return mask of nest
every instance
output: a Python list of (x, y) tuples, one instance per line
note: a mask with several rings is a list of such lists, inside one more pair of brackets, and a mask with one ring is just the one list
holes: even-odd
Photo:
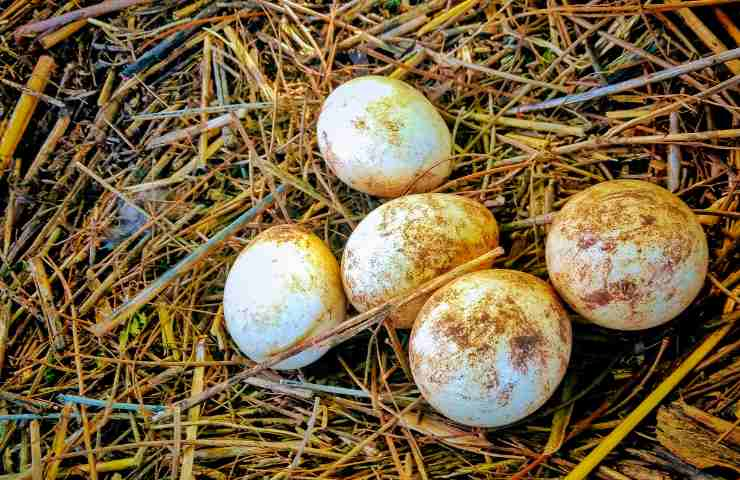
[[(735, 478), (740, 468), (740, 342), (735, 324), (740, 298), (738, 186), (740, 121), (740, 18), (734, 1), (715, 0), (570, 4), (556, 1), (355, 0), (347, 2), (92, 1), (60, 3), (0, 0), (0, 207), (3, 232), (0, 251), (0, 478), (216, 478), (586, 478), (620, 479)], [(227, 270), (250, 238), (273, 224), (297, 223), (321, 236), (338, 257), (354, 226), (381, 201), (344, 186), (327, 168), (316, 146), (315, 125), (323, 99), (339, 84), (363, 74), (391, 76), (413, 84), (435, 104), (453, 131), (455, 170), (440, 189), (484, 202), (502, 226), (504, 251), (495, 264), (545, 277), (544, 240), (553, 213), (572, 195), (596, 183), (617, 178), (641, 179), (670, 188), (699, 214), (710, 243), (710, 272), (704, 291), (680, 317), (660, 328), (625, 334), (575, 322), (573, 358), (566, 379), (551, 400), (535, 414), (510, 427), (493, 430), (470, 429), (441, 418), (423, 401), (408, 372), (407, 331), (396, 331), (382, 323), (390, 305), (354, 319), (324, 340), (344, 340), (314, 365), (297, 372), (275, 372), (242, 357), (224, 329), (221, 301)]]

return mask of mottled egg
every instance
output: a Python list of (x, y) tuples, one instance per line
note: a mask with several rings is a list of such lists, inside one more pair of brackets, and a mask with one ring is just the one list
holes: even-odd
[[(453, 194), (430, 194), (411, 195), (391, 200), (369, 213), (354, 230), (345, 246), (341, 264), (343, 283), (348, 299), (357, 310), (362, 312), (379, 305), (395, 296), (409, 293), (424, 283), (495, 248), (498, 244), (498, 226), (492, 213), (481, 203)], [(411, 328), (418, 312), (428, 295), (406, 305), (390, 313), (389, 321), (398, 328)]]
[[(329, 330), (344, 320), (346, 313), (346, 302), (342, 287), (339, 265), (332, 253), (319, 237), (297, 226), (284, 225), (272, 227), (257, 235), (240, 254), (228, 274), (224, 292), (224, 315), (227, 329), (240, 350), (253, 361), (260, 362), (293, 346), (303, 340)], [(329, 347), (312, 347), (275, 365), (275, 369), (293, 369), (305, 366), (317, 360), (327, 351)]]
[(705, 234), (695, 215), (683, 201), (667, 190), (647, 182), (632, 180), (617, 180), (600, 183), (573, 196), (555, 217), (546, 242), (546, 260), (551, 281), (565, 301), (586, 319), (600, 326), (621, 330), (639, 330), (663, 324), (680, 314), (693, 300), (702, 288), (708, 268), (708, 249)]
[(348, 81), (337, 88), (326, 98), (319, 116), (317, 128), (319, 148), (325, 161), (338, 178), (356, 190), (382, 197), (395, 197), (408, 193), (426, 192), (440, 185), (450, 175), (452, 168), (451, 156), (452, 142), (448, 127), (437, 110), (423, 94), (403, 81), (377, 76), (365, 76)]
[(533, 275), (517, 271), (497, 269), (477, 271), (463, 276), (436, 291), (423, 306), (413, 327), (409, 348), (410, 360), (413, 377), (423, 397), (438, 411), (454, 421), (470, 426), (493, 427), (507, 425), (530, 415), (549, 399), (563, 378), (570, 358), (572, 337), (570, 321), (554, 290), (545, 282)]

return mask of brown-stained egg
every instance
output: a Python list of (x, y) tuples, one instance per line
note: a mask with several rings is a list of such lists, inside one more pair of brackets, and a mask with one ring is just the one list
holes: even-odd
[[(346, 244), (341, 264), (343, 284), (348, 299), (358, 311), (364, 312), (385, 302), (395, 296), (409, 293), (424, 283), (495, 248), (498, 244), (498, 227), (493, 214), (481, 203), (457, 195), (447, 194), (415, 194), (395, 199), (386, 203), (369, 213), (355, 229)], [(398, 328), (411, 328), (419, 310), (429, 296), (425, 296), (390, 313), (389, 321)]]
[(452, 138), (446, 123), (434, 106), (421, 92), (401, 80), (373, 75), (368, 75), (353, 79), (337, 87), (325, 100), (317, 124), (318, 146), (326, 163), (338, 178), (356, 190), (382, 197), (393, 198), (409, 193), (428, 192), (443, 183), (452, 171)]
[(648, 182), (633, 180), (616, 180), (597, 184), (573, 196), (555, 217), (546, 241), (546, 260), (551, 281), (565, 301), (586, 319), (600, 326), (621, 330), (638, 330), (658, 326), (676, 317), (690, 304), (702, 288), (708, 268), (708, 248), (705, 234), (695, 215), (683, 201), (669, 191)]
[(517, 271), (497, 269), (474, 272), (461, 277), (435, 292), (420, 311), (412, 332), (409, 349), (412, 373), (423, 397), (438, 411), (455, 421), (469, 426), (494, 427), (510, 424), (531, 414), (548, 400), (563, 378), (570, 358), (572, 337), (570, 321), (554, 290), (545, 282), (533, 275)]

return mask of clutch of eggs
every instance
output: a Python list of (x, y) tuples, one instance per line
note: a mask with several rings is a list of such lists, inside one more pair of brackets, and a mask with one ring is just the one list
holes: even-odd
[[(292, 347), (301, 341), (328, 330), (345, 320), (346, 302), (341, 283), (339, 264), (329, 249), (319, 237), (297, 226), (284, 225), (272, 227), (257, 235), (240, 254), (228, 274), (224, 292), (224, 315), (227, 329), (240, 350), (254, 362), (261, 362)], [(278, 363), (272, 368), (281, 369), (293, 369), (305, 366), (317, 360), (328, 350), (328, 347), (312, 347)]]

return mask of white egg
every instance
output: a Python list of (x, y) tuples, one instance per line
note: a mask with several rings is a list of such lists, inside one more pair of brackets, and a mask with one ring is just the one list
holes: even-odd
[(617, 180), (597, 184), (573, 196), (555, 217), (546, 242), (546, 260), (551, 281), (565, 301), (586, 319), (601, 326), (621, 330), (638, 330), (657, 326), (674, 318), (692, 302), (703, 286), (708, 266), (708, 248), (705, 234), (695, 215), (683, 201), (667, 190), (647, 182), (632, 180)]
[(453, 420), (469, 426), (494, 427), (510, 424), (530, 415), (549, 399), (563, 378), (570, 358), (572, 337), (570, 321), (554, 290), (545, 282), (529, 274), (511, 270), (484, 270), (465, 275), (436, 291), (422, 308), (412, 331), (409, 350), (412, 373), (422, 395), (438, 411)]
[[(338, 262), (329, 249), (319, 237), (298, 227), (286, 225), (271, 227), (255, 237), (240, 254), (229, 272), (224, 291), (224, 314), (228, 331), (240, 350), (255, 362), (262, 362), (272, 355), (285, 351), (303, 340), (329, 330), (344, 320), (346, 313), (346, 302), (342, 287)], [(293, 369), (305, 366), (319, 359), (330, 347), (312, 347), (275, 365), (275, 369)]]
[[(498, 227), (493, 214), (481, 203), (454, 194), (415, 194), (391, 200), (369, 213), (354, 230), (346, 244), (342, 259), (342, 279), (347, 297), (358, 311), (363, 312), (381, 304), (395, 296), (409, 293), (424, 283), (495, 248), (498, 244)], [(398, 328), (411, 328), (419, 310), (429, 296), (425, 296), (391, 313), (388, 320)], [(490, 268), (488, 264), (480, 268)]]
[(382, 197), (395, 197), (408, 193), (426, 192), (438, 186), (450, 175), (452, 168), (451, 158), (452, 142), (449, 129), (439, 113), (424, 95), (403, 81), (377, 76), (364, 76), (347, 82), (335, 89), (326, 99), (319, 117), (317, 128), (319, 148), (326, 162), (339, 179), (359, 191)]

